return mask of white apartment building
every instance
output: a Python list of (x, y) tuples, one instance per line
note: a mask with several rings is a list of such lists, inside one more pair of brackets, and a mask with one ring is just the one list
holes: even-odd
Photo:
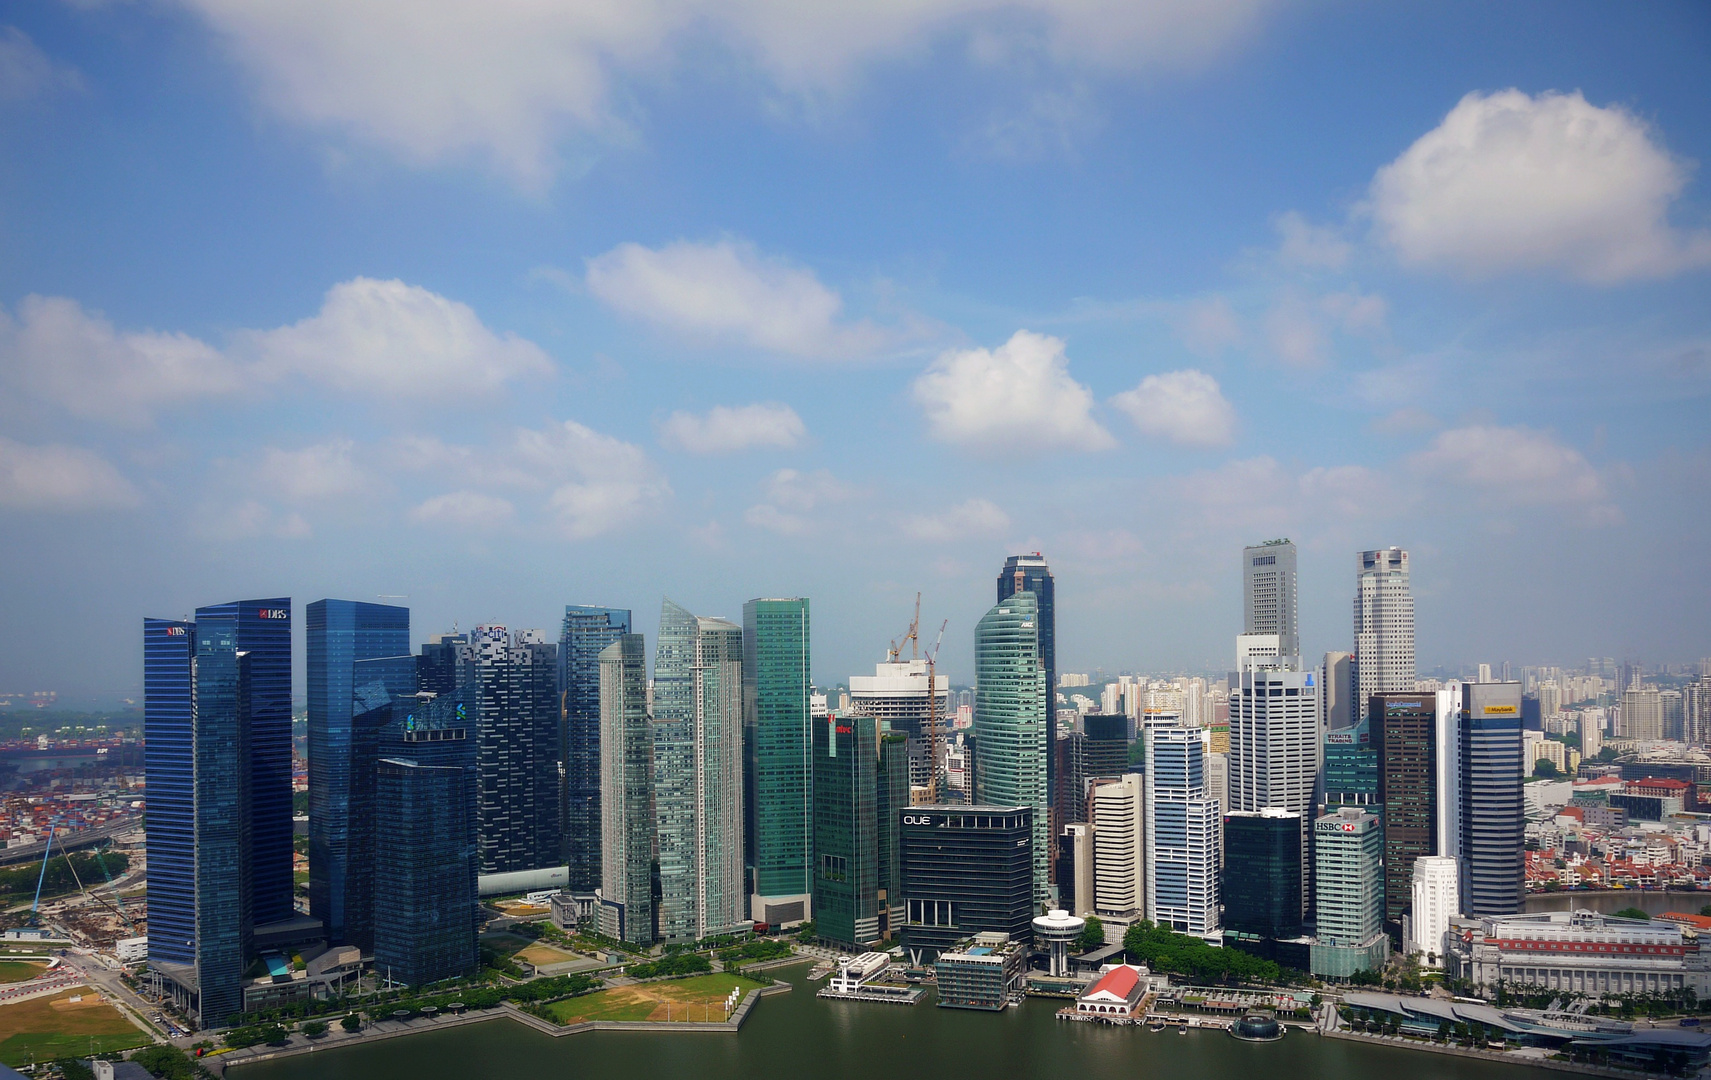
[(1144, 798), (1145, 778), (1142, 774), (1128, 773), (1119, 780), (1095, 784), (1092, 795), (1095, 912), (1100, 916), (1127, 920), (1141, 916), (1146, 904), (1145, 802)]

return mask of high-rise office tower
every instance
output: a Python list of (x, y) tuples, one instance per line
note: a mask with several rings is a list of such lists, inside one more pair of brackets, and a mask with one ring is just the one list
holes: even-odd
[(899, 811), (907, 805), (906, 739), (902, 734), (883, 731), (877, 718), (835, 714), (813, 724), (814, 848), (816, 863), (812, 886), (815, 934), (823, 939), (859, 949), (891, 936), (900, 921), (901, 881), (898, 848)]
[(1461, 862), (1465, 870), (1463, 915), (1512, 915), (1522, 910), (1524, 823), (1522, 784), (1521, 686), (1518, 682), (1464, 685), (1460, 727)]
[(899, 815), (905, 918), (900, 941), (916, 965), (929, 962), (939, 953), (978, 933), (1002, 933), (1016, 940), (1028, 940), (1032, 919), (1039, 909), (1034, 899), (1033, 808), (1029, 806), (925, 805), (909, 807)]
[(430, 636), (421, 647), (416, 660), (416, 681), (418, 690), (448, 696), (458, 688), (460, 675), (460, 654), (469, 641), (469, 635), (464, 633), (443, 633)]
[(560, 788), (560, 812), (563, 825), (563, 860), (567, 867), (567, 887), (574, 891), (593, 891), (602, 880), (601, 838), (600, 655), (605, 648), (632, 631), (630, 610), (574, 605), (566, 605), (559, 642), (559, 682), (563, 700), (561, 742), (563, 750), (563, 776)]
[(667, 941), (693, 940), (746, 927), (743, 863), (743, 753), (742, 749), (743, 651), (741, 627), (724, 619), (698, 617), (668, 600), (662, 602), (654, 675), (654, 762), (660, 893), (657, 915), (659, 935)]
[[(925, 788), (931, 779), (929, 757), (932, 729), (936, 717), (942, 755), (949, 746), (950, 697), (949, 680), (935, 672), (933, 689), (929, 692), (928, 665), (924, 659), (889, 658), (876, 664), (874, 676), (849, 676), (850, 711), (885, 721), (892, 730), (907, 735), (910, 783), (915, 788)], [(947, 791), (942, 760), (939, 766), (941, 798)]]
[(1049, 788), (1047, 742), (1050, 737), (1047, 676), (1040, 649), (1039, 618), (1035, 594), (1021, 590), (993, 607), (977, 623), (975, 637), (976, 693), (974, 728), (978, 742), (975, 801), (989, 805), (1033, 807), (1036, 902), (1047, 898)]
[(1342, 805), (1371, 806), (1377, 803), (1379, 786), (1378, 748), (1373, 744), (1370, 719), (1364, 714), (1359, 723), (1351, 727), (1326, 731), (1324, 748), (1323, 785), (1324, 803), (1329, 812)]
[(1378, 748), (1379, 782), (1378, 800), (1383, 806), (1384, 921), (1397, 928), (1409, 902), (1414, 860), (1423, 856), (1437, 854), (1437, 708), (1431, 693), (1380, 693), (1369, 697), (1369, 720)]
[(1322, 724), (1327, 731), (1342, 730), (1353, 726), (1366, 716), (1365, 705), (1354, 700), (1353, 669), (1352, 654), (1343, 652), (1326, 652), (1320, 668), (1320, 712)]
[(811, 799), (812, 749), (810, 738), (810, 606), (807, 598), (752, 599), (743, 608), (745, 842), (750, 917), (773, 926), (796, 923), (810, 917), (810, 865), (814, 825)]
[(388, 722), (378, 730), (374, 775), (373, 922), (375, 968), (397, 982), (418, 986), (472, 973), (480, 965), (477, 941), (482, 914), (478, 899), (478, 813), (480, 774), (475, 730), (463, 692), (432, 698), (406, 696), (393, 698)]
[(373, 885), (365, 866), (352, 875), (352, 796), (360, 801), (373, 779), (354, 770), (358, 757), (353, 742), (356, 663), (382, 657), (403, 657), (403, 680), (389, 690), (403, 696), (415, 691), (414, 662), (410, 655), (409, 610), (404, 607), (325, 598), (307, 605), (305, 616), (309, 821), (310, 913), (322, 921), (328, 940), (372, 948), (371, 928), (364, 926), (352, 937), (345, 913), (352, 908), (367, 908)]
[(1297, 602), (1297, 549), (1291, 541), (1281, 538), (1243, 549), (1244, 606), (1244, 634), (1277, 634), (1280, 639), (1280, 655), (1293, 659), (1290, 667), (1299, 666), (1300, 651)]
[(1173, 723), (1149, 724), (1144, 733), (1147, 852), (1147, 920), (1190, 934), (1205, 935), (1219, 928), (1218, 864), (1221, 847), (1221, 819), (1217, 802), (1206, 795), (1204, 767), (1204, 747), (1200, 731)]
[(1054, 791), (1057, 802), (1058, 819), (1065, 824), (1088, 821), (1088, 783), (1095, 777), (1118, 777), (1129, 770), (1128, 758), (1127, 717), (1120, 715), (1089, 714), (1081, 718), (1083, 730), (1070, 732), (1059, 739), (1056, 764), (1059, 771)]
[(1143, 773), (1127, 773), (1116, 778), (1095, 781), (1092, 792), (1093, 902), (1084, 906), (1102, 916), (1124, 919), (1139, 917), (1144, 912), (1146, 901), (1145, 806)]
[(1456, 858), (1439, 855), (1418, 858), (1414, 865), (1411, 892), (1411, 940), (1404, 943), (1405, 954), (1421, 954), (1421, 962), (1431, 967), (1443, 967), (1445, 952), (1445, 936), (1449, 929), (1449, 920), (1460, 914), (1459, 897), (1459, 870)]
[(1434, 789), (1435, 817), (1433, 855), (1456, 858), (1459, 862), (1463, 855), (1462, 842), (1461, 714), (1463, 701), (1463, 683), (1452, 681), (1431, 696), (1435, 709)]
[[(518, 630), (514, 636), (503, 626), (477, 626), (460, 652), (460, 685), (474, 688), (480, 708), (478, 743), (482, 780), (480, 813), (481, 871), (484, 876), (552, 870), (563, 865), (559, 823), (560, 714), (557, 644), (548, 643), (542, 630)], [(548, 883), (551, 877), (513, 879), (505, 884), (521, 889)]]
[[(1578, 731), (1583, 762), (1596, 756), (1602, 751), (1602, 732), (1600, 728), (1598, 711), (1587, 709), (1580, 712), (1578, 722)], [(1711, 708), (1711, 693), (1707, 693), (1706, 705)], [(1706, 721), (1711, 723), (1711, 711), (1707, 711)]]
[(1223, 929), (1270, 939), (1298, 938), (1302, 929), (1302, 904), (1299, 899), (1306, 876), (1303, 871), (1302, 814), (1276, 807), (1254, 811), (1235, 811), (1224, 816), (1224, 862), (1222, 878)]
[[(1078, 916), (1094, 914), (1096, 899), (1096, 872), (1091, 823), (1073, 823), (1066, 826), (1060, 835), (1058, 884), (1060, 904)], [(1144, 824), (1141, 837), (1137, 844), (1137, 854), (1141, 859), (1144, 874)], [(1141, 884), (1141, 906), (1144, 910), (1144, 878)]]
[(274, 598), (199, 608), (194, 623), (149, 619), (144, 622), (146, 769), (161, 793), (147, 819), (147, 840), (160, 855), (151, 864), (149, 893), (151, 969), (164, 979), (163, 989), (207, 1026), (223, 1023), (243, 1009), (241, 975), (253, 958), (256, 927), (292, 917), (290, 711), (291, 655), (289, 598)]
[(1621, 700), (1622, 733), (1625, 738), (1644, 741), (1660, 741), (1665, 739), (1663, 698), (1657, 689), (1637, 686), (1623, 692)]
[(1055, 581), (1046, 560), (1040, 552), (1009, 556), (998, 578), (996, 599), (1000, 604), (1023, 591), (1031, 593), (1035, 600), (1039, 656), (1045, 672), (1045, 760), (1048, 801), (1039, 813), (1048, 819), (1044, 824), (1049, 842), (1053, 823), (1049, 819), (1051, 807), (1050, 787), (1055, 776), (1055, 757), (1057, 750), (1056, 698), (1058, 673), (1055, 658)]
[(602, 805), (602, 887), (596, 918), (601, 934), (635, 945), (651, 945), (655, 931), (651, 873), (656, 827), (654, 798), (653, 733), (649, 712), (645, 646), (642, 634), (625, 634), (600, 652), (600, 790)]
[(1360, 552), (1357, 558), (1357, 587), (1354, 602), (1354, 655), (1353, 664), (1354, 708), (1365, 711), (1371, 694), (1396, 691), (1412, 692), (1416, 676), (1414, 635), (1415, 629), (1414, 605), (1410, 587), (1408, 552), (1397, 547)]
[[(1244, 635), (1238, 639), (1239, 683), (1232, 691), (1229, 713), (1229, 812), (1253, 813), (1271, 809), (1292, 812), (1300, 851), (1296, 867), (1308, 864), (1310, 839), (1305, 826), (1314, 811), (1320, 761), (1319, 703), (1316, 673), (1293, 670), (1287, 657), (1248, 659), (1240, 642), (1271, 641), (1273, 635)], [(1310, 900), (1306, 881), (1297, 878), (1298, 921)]]
[(1314, 825), (1317, 943), (1310, 949), (1312, 974), (1346, 979), (1357, 971), (1378, 969), (1388, 954), (1389, 939), (1384, 929), (1385, 883), (1380, 820), (1357, 807), (1342, 807), (1335, 813), (1319, 818)]

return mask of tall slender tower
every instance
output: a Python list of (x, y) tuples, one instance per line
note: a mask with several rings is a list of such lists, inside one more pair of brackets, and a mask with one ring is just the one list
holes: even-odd
[[(1056, 775), (1057, 732), (1056, 717), (1057, 668), (1055, 658), (1055, 581), (1046, 560), (1040, 552), (1009, 556), (997, 580), (997, 602), (1001, 604), (1015, 594), (1026, 590), (1035, 597), (1039, 651), (1045, 674), (1045, 758), (1048, 793)], [(1044, 817), (1049, 837), (1058, 823), (1052, 822), (1049, 806), (1036, 814), (1036, 823)]]
[(975, 639), (976, 683), (974, 726), (978, 747), (975, 802), (987, 805), (1033, 807), (1033, 852), (1036, 905), (1047, 897), (1049, 787), (1047, 754), (1049, 737), (1047, 677), (1040, 645), (1037, 599), (1032, 592), (1021, 590), (995, 606), (977, 623)]
[(1173, 721), (1148, 725), (1144, 733), (1146, 770), (1145, 797), (1147, 920), (1184, 932), (1202, 936), (1220, 928), (1218, 869), (1222, 824), (1218, 802), (1207, 794), (1203, 743), (1199, 730), (1184, 727)]
[(1465, 915), (1505, 915), (1521, 912), (1523, 888), (1523, 832), (1521, 683), (1464, 684), (1460, 725), (1460, 817), (1464, 910)]
[(1249, 634), (1277, 634), (1280, 639), (1280, 656), (1294, 659), (1291, 666), (1299, 667), (1301, 654), (1299, 638), (1297, 592), (1297, 549), (1289, 539), (1277, 539), (1243, 549), (1244, 606), (1244, 633)]
[(563, 696), (562, 723), (563, 768), (560, 789), (560, 809), (563, 825), (563, 858), (568, 868), (567, 885), (572, 891), (592, 891), (602, 881), (600, 659), (603, 650), (632, 631), (630, 610), (573, 605), (566, 605), (559, 643), (559, 684)]
[[(1240, 644), (1254, 639), (1269, 640), (1273, 635), (1244, 635), (1238, 640), (1239, 686), (1232, 692), (1229, 709), (1228, 810), (1244, 814), (1276, 809), (1293, 813), (1299, 847), (1298, 866), (1310, 866), (1308, 821), (1313, 820), (1320, 762), (1319, 703), (1315, 672), (1295, 670), (1288, 655), (1254, 656)], [(1302, 874), (1297, 885), (1302, 913), (1310, 902), (1310, 879)]]
[(655, 832), (653, 740), (648, 711), (645, 647), (642, 634), (624, 634), (599, 654), (600, 690), (600, 794), (602, 802), (602, 887), (596, 921), (601, 933), (618, 940), (645, 946), (653, 942), (654, 926), (651, 869)]
[(557, 645), (546, 642), (543, 630), (518, 630), (513, 637), (504, 626), (478, 626), (460, 651), (460, 686), (472, 686), (479, 708), (478, 749), (482, 781), (480, 811), (481, 873), (489, 875), (551, 869), (562, 865), (559, 808), (560, 714)]
[(808, 598), (752, 599), (743, 610), (745, 842), (750, 918), (773, 925), (795, 923), (811, 917), (809, 865), (813, 843), (813, 808), (810, 800), (812, 748), (810, 742), (810, 623)]
[(361, 755), (353, 741), (357, 663), (383, 657), (399, 657), (402, 679), (389, 691), (402, 696), (414, 691), (414, 661), (410, 656), (409, 610), (403, 607), (325, 598), (307, 605), (305, 616), (309, 820), (310, 914), (322, 921), (328, 940), (372, 949), (372, 926), (350, 927), (346, 913), (370, 908), (371, 867), (352, 869), (352, 837), (366, 828), (352, 813), (372, 785), (372, 778), (356, 772)]
[(1398, 547), (1361, 552), (1357, 557), (1357, 587), (1353, 608), (1354, 617), (1353, 706), (1357, 716), (1366, 710), (1371, 694), (1389, 692), (1413, 692), (1416, 675), (1414, 604), (1410, 589), (1408, 552)]

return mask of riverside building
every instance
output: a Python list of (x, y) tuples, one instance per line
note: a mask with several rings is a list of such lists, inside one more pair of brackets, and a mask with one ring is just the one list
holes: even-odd
[(909, 806), (905, 736), (881, 729), (881, 722), (873, 717), (833, 715), (813, 723), (814, 850), (816, 858), (812, 897), (816, 936), (836, 944), (863, 947), (891, 937), (902, 920), (902, 900), (899, 829), (901, 813)]
[(1493, 992), (1501, 982), (1508, 988), (1599, 995), (1666, 993), (1690, 989), (1701, 998), (1711, 992), (1711, 959), (1675, 923), (1626, 919), (1583, 911), (1552, 912), (1459, 918), (1451, 922), (1447, 973)]
[(811, 917), (811, 855), (813, 850), (812, 753), (810, 734), (810, 606), (807, 598), (752, 599), (743, 608), (745, 843), (750, 917), (769, 926), (793, 925)]
[(977, 933), (994, 933), (1022, 941), (1029, 933), (1034, 913), (1033, 806), (932, 805), (907, 807), (900, 815), (901, 867), (905, 917), (900, 938), (913, 963), (919, 966)]
[(1310, 948), (1310, 970), (1313, 975), (1344, 979), (1359, 971), (1381, 969), (1389, 953), (1389, 938), (1382, 926), (1385, 912), (1382, 829), (1378, 817), (1357, 807), (1342, 807), (1335, 813), (1321, 817), (1314, 823), (1317, 938)]
[(975, 800), (988, 805), (1026, 805), (1032, 808), (1031, 822), (1034, 832), (1030, 849), (1034, 864), (1034, 900), (1037, 905), (1047, 897), (1049, 787), (1047, 741), (1050, 737), (1047, 674), (1042, 657), (1038, 606), (1033, 592), (1019, 591), (989, 610), (977, 624), (975, 638), (976, 691), (974, 730), (977, 741)]
[(1219, 928), (1218, 864), (1221, 847), (1221, 820), (1218, 802), (1205, 791), (1204, 746), (1199, 730), (1182, 727), (1173, 720), (1148, 726), (1144, 734), (1146, 762), (1145, 785), (1147, 920), (1198, 936), (1210, 935)]
[(630, 610), (567, 604), (562, 624), (558, 651), (560, 688), (563, 696), (561, 743), (563, 758), (560, 804), (563, 838), (562, 859), (567, 867), (567, 890), (589, 893), (601, 885), (603, 872), (602, 849), (600, 657), (604, 649), (631, 632), (632, 618)]

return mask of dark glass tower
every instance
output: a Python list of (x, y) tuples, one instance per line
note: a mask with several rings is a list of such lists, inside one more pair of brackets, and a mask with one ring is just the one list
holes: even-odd
[(560, 810), (564, 824), (564, 860), (568, 867), (568, 888), (575, 891), (593, 891), (601, 885), (602, 843), (600, 768), (600, 652), (632, 629), (630, 610), (566, 605), (559, 646), (560, 685), (563, 696), (563, 731), (564, 763)]
[(1436, 792), (1436, 696), (1429, 693), (1383, 693), (1371, 695), (1368, 702), (1368, 723), (1376, 734), (1379, 774), (1378, 800), (1382, 804), (1385, 904), (1385, 923), (1390, 926), (1399, 926), (1403, 911), (1411, 904), (1413, 864), (1418, 857), (1435, 854), (1438, 811)]
[(152, 963), (191, 966), (195, 961), (196, 912), (195, 903), (195, 796), (193, 659), (196, 646), (195, 623), (144, 619), (145, 760), (148, 802), (145, 833), (150, 865), (147, 884), (149, 955)]
[(1522, 909), (1524, 820), (1521, 772), (1522, 748), (1521, 683), (1465, 684), (1460, 722), (1461, 855), (1465, 869), (1464, 910), (1470, 916), (1518, 914)]
[(1224, 905), (1223, 922), (1224, 929), (1276, 940), (1298, 937), (1301, 933), (1302, 845), (1302, 821), (1299, 813), (1269, 809), (1227, 814), (1224, 819), (1224, 861), (1221, 894)]
[(1083, 731), (1069, 733), (1057, 742), (1055, 797), (1058, 820), (1065, 825), (1088, 821), (1087, 782), (1094, 777), (1117, 777), (1133, 769), (1128, 764), (1127, 718), (1122, 715), (1088, 714), (1082, 718)]
[(518, 631), (514, 640), (503, 626), (478, 626), (460, 652), (460, 687), (471, 690), (470, 705), (479, 706), (478, 749), (481, 768), (480, 833), (482, 874), (496, 874), (562, 866), (559, 815), (560, 714), (557, 645), (544, 642), (538, 631)]
[(1377, 802), (1379, 785), (1378, 748), (1373, 745), (1371, 718), (1364, 715), (1354, 726), (1326, 731), (1324, 751), (1324, 802), (1331, 813), (1340, 805), (1369, 806)]
[(439, 695), (446, 695), (454, 692), (459, 684), (460, 651), (469, 641), (469, 635), (461, 633), (445, 633), (431, 636), (421, 647), (416, 663), (417, 689)]
[[(1056, 806), (1050, 788), (1056, 777), (1057, 732), (1056, 719), (1057, 671), (1055, 660), (1055, 585), (1048, 564), (1040, 552), (1009, 556), (997, 580), (997, 603), (1002, 603), (1018, 592), (1027, 591), (1033, 594), (1037, 605), (1038, 645), (1046, 676), (1045, 741), (1046, 780), (1048, 787), (1046, 806), (1048, 810)], [(1049, 822), (1044, 834), (1052, 844), (1063, 822)]]
[(913, 963), (930, 962), (938, 953), (979, 932), (1007, 933), (1013, 940), (1027, 941), (1034, 911), (1033, 807), (951, 806), (910, 806), (899, 813), (904, 919), (900, 934)]
[(347, 600), (325, 599), (308, 604), (305, 613), (305, 645), (307, 676), (310, 914), (321, 920), (329, 941), (373, 947), (365, 928), (352, 936), (346, 913), (353, 906), (366, 906), (365, 889), (351, 877), (353, 797), (361, 798), (358, 788), (371, 780), (355, 769), (357, 754), (352, 742), (357, 663), (377, 658), (398, 656), (402, 661), (382, 670), (394, 674), (387, 688), (391, 695), (403, 696), (414, 692), (415, 673), (410, 651), (408, 608)]
[(801, 901), (810, 890), (809, 862), (813, 836), (809, 721), (810, 669), (810, 610), (807, 598), (753, 599), (743, 609), (745, 837), (752, 919), (772, 924), (802, 920)]
[(825, 940), (860, 949), (879, 939), (879, 893), (877, 785), (878, 749), (878, 721), (870, 717), (832, 716), (813, 725), (814, 847), (816, 862), (812, 893), (816, 935)]

